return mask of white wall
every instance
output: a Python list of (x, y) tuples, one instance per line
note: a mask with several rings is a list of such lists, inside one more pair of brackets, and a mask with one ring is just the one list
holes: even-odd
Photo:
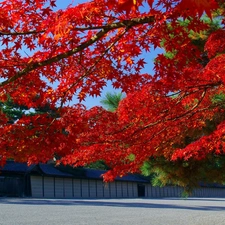
[(65, 179), (64, 177), (64, 197), (67, 198), (73, 198), (73, 179), (71, 178), (67, 178)]
[(73, 197), (76, 198), (81, 198), (81, 180), (79, 179), (73, 179)]
[(55, 187), (54, 182), (54, 178), (52, 177), (44, 177), (44, 197), (47, 198), (53, 198), (55, 197), (54, 190), (54, 185)]
[(64, 198), (64, 179), (62, 178), (55, 178), (55, 197), (58, 198)]
[[(31, 176), (31, 189), (32, 197), (43, 198), (108, 198), (138, 198), (138, 183), (132, 182), (121, 181), (117, 181), (110, 183), (104, 183), (100, 180), (75, 179), (69, 178), (57, 178), (51, 177)], [(145, 197), (150, 198), (173, 197), (181, 197), (183, 188), (175, 186), (158, 187), (154, 187), (150, 184), (146, 183), (144, 184), (145, 188)], [(225, 188), (211, 188), (203, 187), (201, 188), (196, 188), (193, 193), (192, 197), (225, 197)]]
[(43, 196), (43, 186), (42, 177), (38, 176), (31, 176), (31, 196), (33, 197), (42, 198)]

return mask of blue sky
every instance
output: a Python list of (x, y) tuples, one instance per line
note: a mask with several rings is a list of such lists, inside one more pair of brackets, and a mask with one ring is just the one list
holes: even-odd
[[(97, 105), (101, 105), (100, 102), (100, 101), (105, 95), (108, 92), (114, 93), (115, 92), (120, 92), (120, 90), (118, 90), (114, 89), (110, 83), (109, 81), (108, 84), (102, 91), (102, 93), (100, 97), (94, 97), (96, 98), (91, 97), (87, 97), (85, 101), (81, 103), (83, 103), (87, 108), (90, 108)], [(162, 51), (158, 49), (150, 53), (145, 53), (141, 56), (142, 58), (144, 57), (147, 63), (142, 71), (144, 73), (154, 74), (153, 69), (153, 62), (155, 57)], [(70, 4), (77, 5), (77, 4), (87, 2), (87, 0), (57, 0), (56, 3), (58, 8), (64, 9), (65, 8)]]

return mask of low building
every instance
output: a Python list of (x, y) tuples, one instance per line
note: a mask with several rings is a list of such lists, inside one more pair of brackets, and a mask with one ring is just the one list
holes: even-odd
[(30, 174), (31, 188), (32, 197), (59, 198), (133, 198), (143, 196), (145, 194), (141, 192), (141, 188), (144, 184), (148, 183), (148, 181), (137, 176), (133, 175), (129, 175), (122, 178), (117, 178), (114, 182), (108, 183), (104, 183), (101, 176), (105, 171), (101, 170), (89, 169), (82, 168), (72, 169), (68, 169), (61, 167), (55, 167), (51, 165), (45, 164), (38, 164), (32, 171)]
[(147, 180), (135, 175), (128, 175), (121, 178), (120, 177), (116, 178), (114, 182), (108, 183), (104, 183), (101, 175), (107, 171), (83, 168), (57, 167), (51, 164), (43, 164), (33, 165), (29, 167), (24, 163), (17, 163), (9, 160), (6, 165), (1, 169), (0, 176), (0, 196), (23, 196), (39, 198), (128, 198), (145, 197), (145, 186), (148, 182)]
[[(23, 197), (46, 198), (76, 198), (80, 199), (99, 198), (133, 198), (144, 197), (151, 198), (174, 197), (181, 197), (183, 190), (181, 187), (173, 186), (157, 187), (153, 187), (149, 181), (149, 180), (137, 175), (128, 175), (121, 178), (120, 177), (116, 178), (114, 182), (104, 183), (101, 175), (107, 171), (93, 169), (64, 167), (64, 166), (55, 167), (53, 164), (41, 164), (28, 166), (24, 163), (17, 163), (9, 160), (6, 165), (0, 170), (0, 196), (14, 196)], [(192, 197), (225, 197), (225, 186), (207, 185), (202, 186), (194, 190)]]
[(12, 196), (12, 197), (16, 196), (21, 197), (26, 196), (30, 196), (31, 194), (30, 177), (29, 175), (31, 171), (34, 166), (32, 166), (28, 167), (26, 163), (17, 163), (13, 161), (7, 161), (6, 165), (2, 168), (0, 168), (0, 196)]

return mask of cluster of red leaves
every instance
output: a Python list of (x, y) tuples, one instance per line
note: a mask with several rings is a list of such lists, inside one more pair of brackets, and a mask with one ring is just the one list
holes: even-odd
[(211, 13), (213, 9), (217, 9), (218, 8), (218, 4), (216, 0), (182, 0), (178, 5), (179, 9), (182, 10), (187, 11), (187, 15), (192, 16), (190, 15), (195, 15), (197, 12), (200, 17), (204, 12), (210, 17), (211, 17)]
[[(61, 156), (61, 161), (78, 167), (102, 159), (113, 169), (105, 175), (105, 180), (112, 180), (116, 175), (137, 172), (144, 161), (152, 157), (164, 157), (174, 160), (195, 158), (199, 160), (212, 152), (223, 152), (224, 138), (224, 122), (210, 136), (202, 138), (185, 147), (185, 136), (194, 130), (202, 130), (206, 120), (211, 120), (221, 105), (212, 106), (212, 96), (223, 93), (225, 82), (224, 27), (210, 36), (205, 46), (210, 60), (205, 66), (201, 62), (202, 52), (192, 42), (189, 36), (190, 31), (200, 32), (208, 28), (199, 17), (205, 12), (211, 17), (212, 10), (218, 7), (216, 0), (206, 1), (169, 0), (147, 1), (147, 6), (143, 0), (96, 0), (56, 11), (54, 0), (13, 0), (0, 2), (0, 41), (2, 45), (0, 55), (0, 100), (4, 102), (9, 95), (14, 102), (32, 108), (38, 108), (47, 104), (58, 113), (55, 117), (47, 113), (31, 116), (27, 114), (13, 124), (8, 124), (6, 116), (0, 113), (0, 162), (10, 158), (31, 163), (52, 159), (54, 155)], [(88, 95), (97, 96), (110, 80), (116, 88), (121, 88), (127, 95), (115, 113), (108, 112), (100, 107), (87, 110), (80, 104), (70, 105), (75, 95), (82, 102)], [(140, 58), (142, 53), (156, 47), (162, 47), (163, 42), (165, 51), (176, 52), (172, 59), (162, 54), (155, 59), (155, 75), (142, 74), (142, 69), (149, 60)], [(192, 17), (188, 26), (184, 28), (177, 19)], [(141, 12), (141, 6), (149, 9)], [(223, 21), (224, 16), (223, 11), (220, 15)]]
[(209, 59), (210, 58), (212, 58), (219, 54), (224, 53), (225, 53), (225, 31), (223, 30), (219, 30), (213, 33), (212, 34), (208, 39), (206, 44), (205, 45), (205, 51), (207, 51)]

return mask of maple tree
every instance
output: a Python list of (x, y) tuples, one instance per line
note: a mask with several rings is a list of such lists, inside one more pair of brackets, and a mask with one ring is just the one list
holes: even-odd
[[(209, 122), (224, 113), (224, 101), (211, 101), (216, 97), (224, 93), (225, 72), (224, 67), (225, 59), (224, 2), (219, 0), (147, 0), (95, 0), (74, 6), (70, 4), (66, 9), (55, 10), (56, 0), (12, 0), (0, 2), (0, 39), (1, 43), (0, 62), (0, 102), (6, 102), (9, 96), (15, 104), (22, 105), (30, 109), (41, 108), (47, 105), (52, 113), (26, 114), (10, 125), (6, 114), (2, 109), (0, 120), (0, 159), (2, 164), (9, 158), (30, 163), (45, 162), (56, 154), (61, 156), (59, 162), (76, 166), (82, 166), (102, 159), (112, 169), (104, 175), (105, 181), (111, 181), (118, 175), (138, 172), (145, 162), (159, 162), (162, 157), (166, 165), (176, 165), (176, 180), (183, 180), (184, 168), (192, 168), (193, 174), (204, 164), (209, 163), (212, 156), (220, 159), (224, 157), (225, 133), (225, 119), (221, 116), (209, 133), (201, 133)], [(87, 110), (83, 104), (70, 104), (76, 96), (81, 103), (88, 96), (99, 96), (107, 81), (111, 81), (113, 86), (122, 90), (126, 95), (115, 112), (109, 112), (100, 107)], [(155, 60), (154, 74), (143, 73), (142, 69), (149, 60), (142, 57), (142, 52), (151, 52), (157, 47), (171, 53), (171, 57), (160, 53)], [(205, 13), (211, 19), (217, 16), (220, 18), (220, 29), (208, 32), (201, 48), (194, 43), (193, 36), (202, 36), (211, 27), (201, 19)], [(189, 143), (185, 141), (190, 132), (193, 137), (197, 130), (200, 134)], [(224, 176), (214, 175), (216, 182), (224, 182)], [(187, 185), (190, 179), (187, 178), (181, 185)], [(185, 26), (179, 21), (190, 21)], [(224, 164), (219, 162), (220, 168), (224, 168)]]

